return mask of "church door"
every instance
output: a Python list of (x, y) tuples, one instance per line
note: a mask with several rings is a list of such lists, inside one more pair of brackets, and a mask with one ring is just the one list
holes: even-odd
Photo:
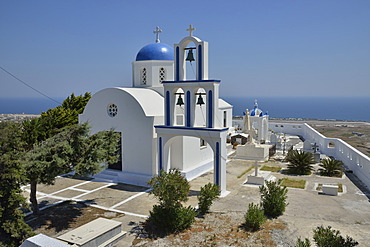
[(108, 164), (108, 169), (112, 169), (122, 171), (122, 134), (123, 133), (119, 132), (120, 136), (117, 152), (119, 156), (118, 160), (117, 162), (112, 164)]

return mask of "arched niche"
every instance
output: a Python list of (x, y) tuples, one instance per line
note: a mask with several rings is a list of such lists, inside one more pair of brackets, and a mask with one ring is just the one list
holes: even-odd
[(195, 55), (197, 59), (196, 62), (196, 80), (200, 81), (203, 80), (208, 80), (208, 42), (202, 41), (198, 38), (193, 36), (188, 36), (181, 40), (179, 44), (174, 44), (175, 56), (175, 81), (186, 81), (186, 63), (185, 59), (186, 59), (187, 52), (186, 48), (190, 43), (194, 43), (195, 49), (192, 51), (197, 53)]

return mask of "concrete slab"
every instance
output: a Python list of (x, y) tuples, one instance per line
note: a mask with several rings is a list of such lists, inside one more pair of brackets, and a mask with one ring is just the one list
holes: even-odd
[(57, 199), (48, 197), (44, 197), (44, 198), (38, 200), (39, 209), (40, 208), (45, 207), (60, 201), (60, 199)]
[(153, 209), (153, 205), (158, 204), (158, 202), (153, 195), (146, 194), (140, 195), (142, 196), (137, 197), (132, 200), (125, 203), (115, 208), (115, 209), (130, 212), (137, 214), (145, 215), (149, 216), (149, 211)]
[(135, 186), (124, 184), (119, 184), (115, 185), (112, 185), (108, 187), (88, 194), (81, 197), (79, 197), (79, 199), (84, 200), (92, 200), (97, 204), (106, 207), (111, 207), (120, 202), (140, 192), (147, 190), (147, 188)]
[(61, 177), (57, 177), (54, 185), (47, 185), (39, 184), (37, 187), (37, 191), (45, 193), (52, 193), (63, 189), (72, 186), (77, 185), (77, 184), (85, 182), (85, 180), (76, 179)]
[(77, 189), (89, 190), (93, 190), (100, 187), (105, 185), (109, 183), (99, 182), (88, 182), (90, 183), (80, 185), (75, 187)]
[(58, 193), (56, 193), (52, 195), (63, 197), (70, 198), (83, 194), (84, 192), (83, 192), (69, 189)]
[(98, 218), (88, 223), (70, 231), (56, 238), (65, 242), (65, 243), (72, 244), (78, 246), (92, 247), (93, 246), (107, 246), (103, 244), (105, 243), (109, 244), (111, 239), (116, 237), (118, 235), (122, 235), (121, 222), (116, 221), (103, 218)]

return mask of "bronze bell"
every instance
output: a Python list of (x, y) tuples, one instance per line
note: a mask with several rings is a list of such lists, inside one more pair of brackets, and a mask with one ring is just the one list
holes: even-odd
[(179, 94), (178, 100), (176, 104), (177, 105), (181, 106), (184, 105), (184, 102), (181, 96), (181, 94)]
[(201, 105), (200, 106), (206, 103), (204, 103), (204, 102), (201, 94), (199, 94), (197, 102), (197, 105)]
[(192, 49), (190, 49), (188, 50), (188, 54), (186, 60), (186, 61), (193, 62), (191, 61), (195, 61), (193, 54)]

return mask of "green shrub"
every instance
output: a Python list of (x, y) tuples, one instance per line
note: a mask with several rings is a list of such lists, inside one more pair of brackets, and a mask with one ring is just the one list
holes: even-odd
[(251, 203), (248, 206), (248, 210), (244, 217), (245, 217), (245, 226), (253, 231), (260, 229), (260, 226), (266, 221), (266, 217), (264, 214), (264, 212), (260, 205), (259, 205)]
[(312, 164), (314, 164), (315, 163), (314, 158), (312, 153), (296, 150), (293, 150), (289, 151), (286, 157), (286, 161), (289, 162), (287, 173), (291, 174), (304, 175), (310, 175), (313, 169)]
[(146, 224), (146, 228), (148, 232), (157, 235), (161, 235), (176, 232), (178, 232), (190, 227), (193, 222), (196, 215), (195, 209), (191, 207), (183, 207), (182, 202), (187, 202), (190, 189), (188, 181), (182, 176), (180, 171), (176, 169), (173, 169), (168, 173), (161, 171), (160, 176), (153, 178), (147, 183), (152, 186), (152, 190), (150, 193), (156, 196), (160, 202), (158, 205), (154, 205)]
[(150, 193), (157, 197), (159, 201), (163, 204), (167, 206), (181, 205), (181, 202), (186, 202), (188, 199), (188, 195), (190, 190), (190, 186), (188, 181), (183, 177), (178, 169), (172, 169), (167, 173), (161, 170), (160, 175), (151, 179), (148, 183), (152, 187), (152, 191)]
[(208, 212), (213, 202), (213, 200), (220, 196), (220, 188), (218, 185), (210, 183), (209, 183), (202, 187), (201, 188), (200, 193), (197, 197), (199, 202), (198, 203), (200, 215), (201, 213), (202, 215)]
[(311, 245), (310, 240), (307, 238), (306, 237), (304, 241), (299, 238), (298, 237), (295, 247), (310, 247)]
[(261, 200), (261, 205), (263, 209), (266, 216), (270, 217), (275, 218), (283, 214), (288, 203), (286, 201), (287, 197), (287, 193), (288, 191), (286, 187), (280, 187), (279, 182), (267, 181), (265, 186), (260, 186)]
[(340, 235), (340, 231), (332, 229), (331, 226), (326, 227), (320, 226), (313, 230), (314, 234), (313, 236), (314, 240), (316, 243), (317, 247), (350, 247), (358, 245), (358, 242), (348, 236), (345, 238)]
[(173, 207), (167, 207), (162, 204), (154, 205), (152, 211), (150, 211), (150, 215), (147, 223), (152, 229), (149, 231), (158, 235), (170, 233), (179, 232), (190, 227), (194, 220), (197, 213), (196, 213), (195, 209), (190, 206), (188, 207), (183, 207), (182, 205)]

